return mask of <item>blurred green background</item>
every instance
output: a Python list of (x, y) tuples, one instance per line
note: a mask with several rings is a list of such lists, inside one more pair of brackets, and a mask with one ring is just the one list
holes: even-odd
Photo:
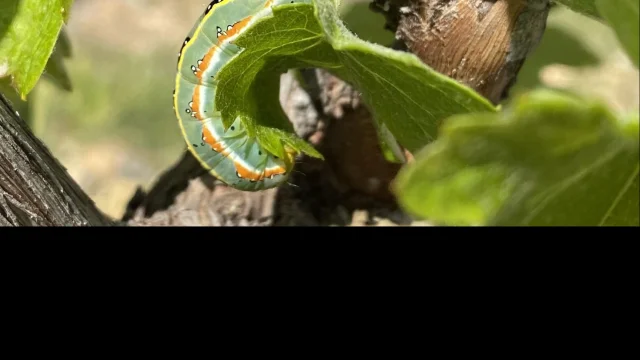
[[(28, 120), (37, 136), (42, 139), (99, 207), (111, 216), (120, 217), (126, 204), (138, 185), (148, 187), (162, 171), (180, 158), (185, 148), (172, 107), (172, 95), (178, 50), (187, 33), (207, 4), (209, 0), (75, 0), (67, 30), (73, 54), (64, 63), (72, 88), (71, 92), (65, 91), (43, 77), (29, 97), (29, 108), (1, 87)], [(565, 89), (604, 99), (620, 112), (638, 108), (639, 88), (638, 73), (624, 54), (611, 30), (600, 22), (571, 12), (561, 7), (552, 9), (545, 37), (521, 70), (517, 84), (511, 91), (512, 96), (535, 87), (544, 86)], [(368, 10), (368, 1), (344, 0), (342, 10), (345, 24), (363, 39), (387, 45), (393, 40), (393, 34), (385, 30), (383, 17)]]

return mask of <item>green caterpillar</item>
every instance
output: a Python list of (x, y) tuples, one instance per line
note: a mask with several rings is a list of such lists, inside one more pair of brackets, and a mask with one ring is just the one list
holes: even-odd
[(256, 191), (272, 188), (286, 182), (294, 165), (294, 158), (298, 152), (285, 147), (286, 159), (279, 158), (262, 147), (255, 138), (249, 137), (240, 119), (236, 119), (228, 129), (224, 128), (220, 112), (215, 111), (216, 73), (243, 50), (232, 42), (256, 20), (272, 13), (272, 6), (294, 3), (312, 3), (312, 0), (214, 0), (207, 7), (204, 13), (186, 38), (179, 53), (178, 68), (174, 93), (174, 108), (185, 140), (190, 151), (209, 172), (223, 182), (237, 189), (248, 191)]

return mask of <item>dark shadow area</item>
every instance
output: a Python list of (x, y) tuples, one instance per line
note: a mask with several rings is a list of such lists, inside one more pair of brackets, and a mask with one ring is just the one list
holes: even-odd
[(6, 2), (0, 2), (0, 39), (5, 35), (8, 29), (17, 13), (18, 5), (18, 1), (10, 1)]

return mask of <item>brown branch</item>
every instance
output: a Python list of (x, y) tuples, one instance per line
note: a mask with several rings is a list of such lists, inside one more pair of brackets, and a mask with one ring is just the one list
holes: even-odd
[(436, 70), (471, 87), (496, 104), (506, 98), (508, 90), (515, 81), (518, 73), (527, 56), (538, 43), (544, 31), (550, 5), (548, 0), (376, 0), (372, 7), (386, 14), (388, 28), (395, 29), (396, 38), (425, 63)]
[(54, 158), (44, 144), (34, 136), (28, 127), (12, 108), (4, 95), (0, 94), (0, 226), (67, 226), (108, 225), (112, 222), (97, 209), (93, 202), (69, 175), (62, 165)]

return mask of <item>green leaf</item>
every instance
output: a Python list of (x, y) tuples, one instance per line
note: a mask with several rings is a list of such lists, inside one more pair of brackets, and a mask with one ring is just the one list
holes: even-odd
[[(344, 27), (338, 16), (336, 5), (331, 0), (315, 0), (315, 6), (307, 4), (294, 4), (275, 7), (273, 15), (257, 22), (234, 42), (245, 50), (237, 57), (222, 68), (217, 78), (219, 89), (216, 94), (217, 110), (221, 111), (226, 126), (230, 125), (237, 116), (242, 118), (250, 134), (256, 134), (260, 142), (271, 151), (275, 151), (276, 144), (283, 132), (293, 134), (293, 130), (278, 102), (279, 74), (291, 68), (316, 67), (327, 69), (357, 88), (377, 121), (386, 126), (399, 143), (411, 151), (420, 149), (434, 138), (440, 121), (450, 115), (478, 111), (495, 111), (494, 107), (484, 98), (469, 88), (427, 67), (415, 55), (389, 49), (357, 38)], [(294, 148), (304, 147), (306, 143), (295, 135), (284, 140)]]
[[(596, 3), (595, 5), (596, 0), (555, 0), (555, 2), (559, 3), (568, 7), (574, 11), (581, 13), (581, 14), (597, 18), (601, 17), (600, 16), (597, 10)], [(604, 0), (607, 1), (612, 1), (610, 0)]]
[(436, 222), (453, 225), (518, 225), (522, 226), (597, 225), (639, 225), (639, 136), (638, 113), (616, 118), (602, 105), (548, 90), (539, 90), (518, 98), (513, 106), (498, 114), (470, 114), (453, 117), (445, 122), (438, 140), (428, 146), (415, 157), (415, 162), (404, 167), (398, 175), (394, 188), (400, 202), (409, 212)]
[(8, 75), (12, 76), (12, 84), (23, 99), (33, 88), (43, 72), (57, 40), (61, 27), (68, 18), (72, 0), (23, 0), (19, 2), (13, 1), (3, 1), (0, 5), (0, 77)]
[(602, 16), (615, 31), (620, 42), (635, 65), (638, 67), (640, 55), (639, 44), (640, 41), (639, 36), (640, 32), (639, 19), (640, 15), (639, 10), (639, 4), (638, 0), (597, 0), (596, 4), (599, 11)]

